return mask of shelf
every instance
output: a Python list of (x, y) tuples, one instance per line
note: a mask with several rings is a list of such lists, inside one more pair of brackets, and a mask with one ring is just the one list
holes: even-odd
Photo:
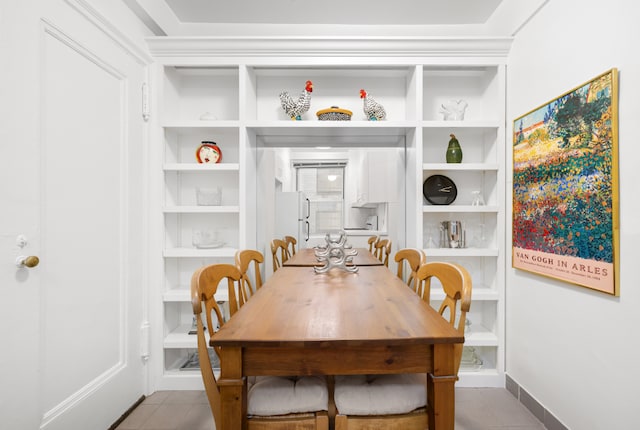
[[(165, 371), (165, 376), (176, 378), (188, 378), (190, 377), (195, 378), (202, 383), (202, 375), (199, 369), (185, 370), (180, 370), (181, 366), (184, 364), (188, 357), (182, 357), (170, 363)], [(216, 378), (219, 378), (220, 372), (220, 368), (217, 367), (213, 369)]]
[[(182, 371), (178, 368), (171, 367), (170, 370), (165, 370), (165, 377), (173, 378), (182, 380), (187, 378), (193, 380), (193, 383), (198, 383), (202, 384), (202, 375), (200, 371)], [(185, 389), (187, 388), (174, 388), (174, 390)], [(219, 377), (219, 370), (217, 374), (216, 372), (216, 377)], [(192, 385), (185, 385), (188, 387), (192, 387)]]
[(313, 146), (320, 144), (327, 144), (327, 140), (336, 145), (350, 145), (381, 146), (385, 147), (394, 146), (404, 146), (406, 135), (416, 128), (417, 122), (401, 121), (256, 121), (248, 124), (248, 130), (260, 137), (265, 146), (281, 146), (292, 145), (300, 147)]
[[(472, 287), (472, 302), (477, 301), (496, 301), (500, 300), (500, 296), (498, 292), (489, 288), (480, 286), (474, 283)], [(430, 295), (432, 301), (440, 301), (444, 300), (445, 296), (444, 291), (439, 290), (437, 291), (432, 291), (431, 296)]]
[(497, 257), (499, 254), (499, 250), (492, 248), (427, 248), (422, 250), (426, 253), (427, 258), (434, 256), (443, 257)]
[(424, 171), (496, 171), (500, 168), (497, 163), (424, 163), (422, 169)]
[(322, 121), (318, 120), (304, 121), (298, 121), (289, 120), (285, 121), (257, 121), (248, 123), (247, 128), (255, 132), (259, 135), (299, 134), (301, 130), (308, 132), (326, 136), (328, 133), (366, 135), (375, 135), (382, 133), (386, 135), (399, 136), (403, 136), (410, 130), (417, 128), (417, 121), (369, 121), (361, 120), (339, 121)]
[[(173, 289), (163, 292), (163, 302), (191, 302), (191, 294), (188, 288), (182, 289)], [(224, 302), (228, 302), (228, 291), (225, 289), (221, 289), (216, 292), (215, 296), (218, 303)]]
[(458, 374), (460, 380), (456, 383), (456, 387), (495, 387), (504, 388), (504, 378), (498, 370), (494, 368), (466, 369), (461, 367)]
[(473, 324), (470, 330), (465, 331), (465, 346), (498, 346), (499, 342), (497, 336), (492, 332), (483, 327)]
[[(171, 364), (165, 372), (165, 376), (168, 376), (176, 378), (180, 377), (191, 378), (189, 377), (196, 379), (200, 382), (202, 382), (202, 375), (199, 369), (187, 370), (180, 370), (180, 368), (184, 363), (186, 359), (181, 359)], [(216, 375), (216, 378), (218, 378), (220, 369), (216, 368), (214, 371)]]
[(191, 328), (191, 324), (179, 325), (176, 329), (175, 329), (170, 332), (165, 338), (163, 342), (164, 348), (175, 348), (179, 349), (188, 348), (197, 348), (197, 335), (189, 335), (188, 333)]
[(234, 257), (238, 249), (235, 248), (222, 247), (224, 248), (208, 249), (184, 248), (176, 248), (164, 249), (163, 256), (167, 258), (188, 258), (211, 257)]
[(240, 123), (234, 120), (219, 121), (201, 120), (179, 120), (165, 123), (162, 127), (166, 130), (174, 131), (183, 134), (189, 134), (206, 129), (216, 130), (238, 128)]
[[(176, 378), (195, 378), (198, 382), (202, 382), (202, 375), (198, 368), (189, 370), (180, 370), (180, 367), (184, 364), (185, 360), (181, 359), (172, 364), (165, 372), (165, 376), (168, 376)], [(213, 370), (216, 378), (220, 378), (220, 368), (215, 367)], [(203, 386), (202, 390), (205, 388)]]
[(420, 124), (422, 128), (441, 129), (467, 129), (484, 130), (497, 129), (501, 126), (499, 121), (488, 120), (486, 121), (454, 121), (434, 120), (432, 121), (424, 121)]
[[(482, 368), (476, 369), (466, 368), (461, 366), (458, 374), (462, 380), (462, 378), (476, 377), (497, 376), (497, 370), (494, 368)], [(467, 384), (462, 386), (468, 386)], [(458, 386), (458, 384), (455, 385)]]
[(423, 205), (423, 212), (426, 213), (496, 213), (500, 210), (497, 206), (485, 205), (481, 206), (463, 205), (457, 205), (453, 204), (451, 205)]
[(167, 163), (163, 165), (163, 171), (183, 171), (196, 172), (200, 171), (204, 172), (221, 171), (239, 171), (240, 169), (238, 163), (230, 163), (210, 164), (202, 163), (204, 164), (192, 163)]
[(240, 211), (239, 206), (171, 206), (163, 208), (163, 213), (239, 213)]

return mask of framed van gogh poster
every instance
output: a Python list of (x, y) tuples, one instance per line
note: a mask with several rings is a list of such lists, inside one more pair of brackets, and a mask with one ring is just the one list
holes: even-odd
[(619, 249), (617, 101), (618, 84), (617, 69), (611, 69), (603, 74), (514, 120), (513, 127), (513, 226), (512, 255), (513, 267), (614, 295), (619, 295)]

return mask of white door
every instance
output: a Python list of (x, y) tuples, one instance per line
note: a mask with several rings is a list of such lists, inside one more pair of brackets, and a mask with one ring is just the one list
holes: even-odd
[[(0, 330), (3, 348), (0, 354), (0, 413), (3, 429), (106, 429), (144, 393), (145, 364), (141, 356), (141, 328), (144, 312), (145, 277), (143, 273), (145, 257), (144, 121), (141, 116), (141, 88), (147, 66), (107, 32), (95, 15), (81, 13), (83, 2), (52, 0), (11, 0), (0, 3)], [(39, 257), (40, 263), (34, 268), (19, 268), (14, 264), (18, 255)]]

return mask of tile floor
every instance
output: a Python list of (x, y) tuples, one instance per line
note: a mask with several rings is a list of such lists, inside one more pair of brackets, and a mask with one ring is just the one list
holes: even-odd
[[(456, 393), (456, 430), (545, 430), (544, 425), (508, 391), (501, 388), (457, 388)], [(145, 399), (115, 430), (214, 430), (214, 423), (204, 391), (163, 391), (154, 393)]]

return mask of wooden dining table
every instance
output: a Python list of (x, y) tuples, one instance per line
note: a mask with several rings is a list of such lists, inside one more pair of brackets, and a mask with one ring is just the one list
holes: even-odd
[(246, 376), (275, 375), (321, 375), (419, 373), (427, 373), (428, 418), (430, 430), (454, 430), (455, 374), (453, 345), (464, 342), (464, 337), (457, 333), (450, 324), (384, 266), (363, 266), (356, 274), (333, 268), (328, 273), (316, 274), (313, 267), (281, 267), (224, 325), (210, 340), (211, 346), (221, 347), (221, 371), (218, 383), (222, 400), (222, 430), (246, 428), (247, 393)]
[[(320, 266), (324, 264), (317, 259), (314, 248), (301, 248), (282, 265), (288, 267), (305, 266)], [(384, 264), (378, 259), (366, 248), (352, 248), (358, 253), (353, 258), (351, 264), (355, 264), (357, 266), (380, 266)]]

